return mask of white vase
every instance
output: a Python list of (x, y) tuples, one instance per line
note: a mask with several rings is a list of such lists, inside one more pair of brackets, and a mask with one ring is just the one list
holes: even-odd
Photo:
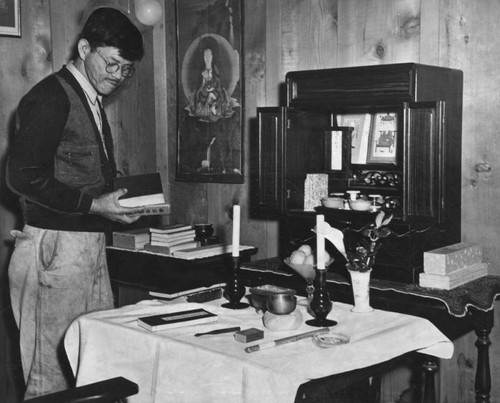
[(354, 307), (352, 308), (352, 312), (362, 313), (374, 311), (370, 304), (370, 285), (371, 269), (365, 272), (355, 271), (348, 270), (351, 277), (354, 300)]

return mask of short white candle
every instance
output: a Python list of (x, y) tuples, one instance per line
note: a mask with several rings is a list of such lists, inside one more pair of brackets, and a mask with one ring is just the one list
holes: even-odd
[(238, 257), (239, 255), (240, 241), (240, 206), (238, 205), (234, 205), (233, 208), (233, 219), (232, 242), (232, 256), (234, 257)]
[(322, 270), (326, 269), (325, 264), (325, 240), (324, 235), (320, 233), (320, 229), (324, 221), (324, 215), (316, 215), (316, 231), (317, 237), (316, 241), (317, 253), (317, 266), (318, 270)]

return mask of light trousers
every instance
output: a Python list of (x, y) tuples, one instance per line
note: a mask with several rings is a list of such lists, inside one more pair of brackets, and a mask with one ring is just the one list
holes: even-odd
[(105, 237), (103, 233), (55, 231), (26, 226), (21, 231), (11, 231), (16, 238), (15, 248), (9, 266), (9, 281), (12, 307), (15, 319), (19, 328), (21, 360), (26, 386), (25, 399), (31, 398), (65, 389), (73, 385), (73, 377), (64, 350), (64, 335), (71, 322), (80, 315), (88, 312), (113, 308), (113, 300), (105, 254)]

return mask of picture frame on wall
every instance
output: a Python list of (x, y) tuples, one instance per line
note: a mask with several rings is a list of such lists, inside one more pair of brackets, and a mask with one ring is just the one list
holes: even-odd
[(243, 183), (243, 80), (242, 57), (242, 0), (176, 0), (177, 40), (178, 101), (177, 154), (176, 180), (182, 181), (226, 183)]
[(372, 128), (370, 132), (368, 147), (368, 154), (367, 163), (390, 163), (395, 164), (397, 155), (397, 131), (398, 125), (396, 113), (377, 113), (373, 115)]
[(0, 0), (0, 36), (8, 36), (21, 37), (20, 11), (20, 0)]

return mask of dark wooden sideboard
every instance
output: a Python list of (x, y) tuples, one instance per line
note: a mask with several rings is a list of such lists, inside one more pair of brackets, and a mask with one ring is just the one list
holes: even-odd
[[(231, 266), (231, 253), (227, 253), (200, 259), (187, 260), (159, 254), (109, 247), (107, 251), (108, 266), (115, 299), (116, 307), (134, 303), (144, 299), (150, 299), (149, 291), (170, 294), (192, 289), (210, 286), (227, 281), (228, 270)], [(257, 247), (241, 251), (240, 258), (242, 262), (249, 262), (252, 255), (257, 252)]]

